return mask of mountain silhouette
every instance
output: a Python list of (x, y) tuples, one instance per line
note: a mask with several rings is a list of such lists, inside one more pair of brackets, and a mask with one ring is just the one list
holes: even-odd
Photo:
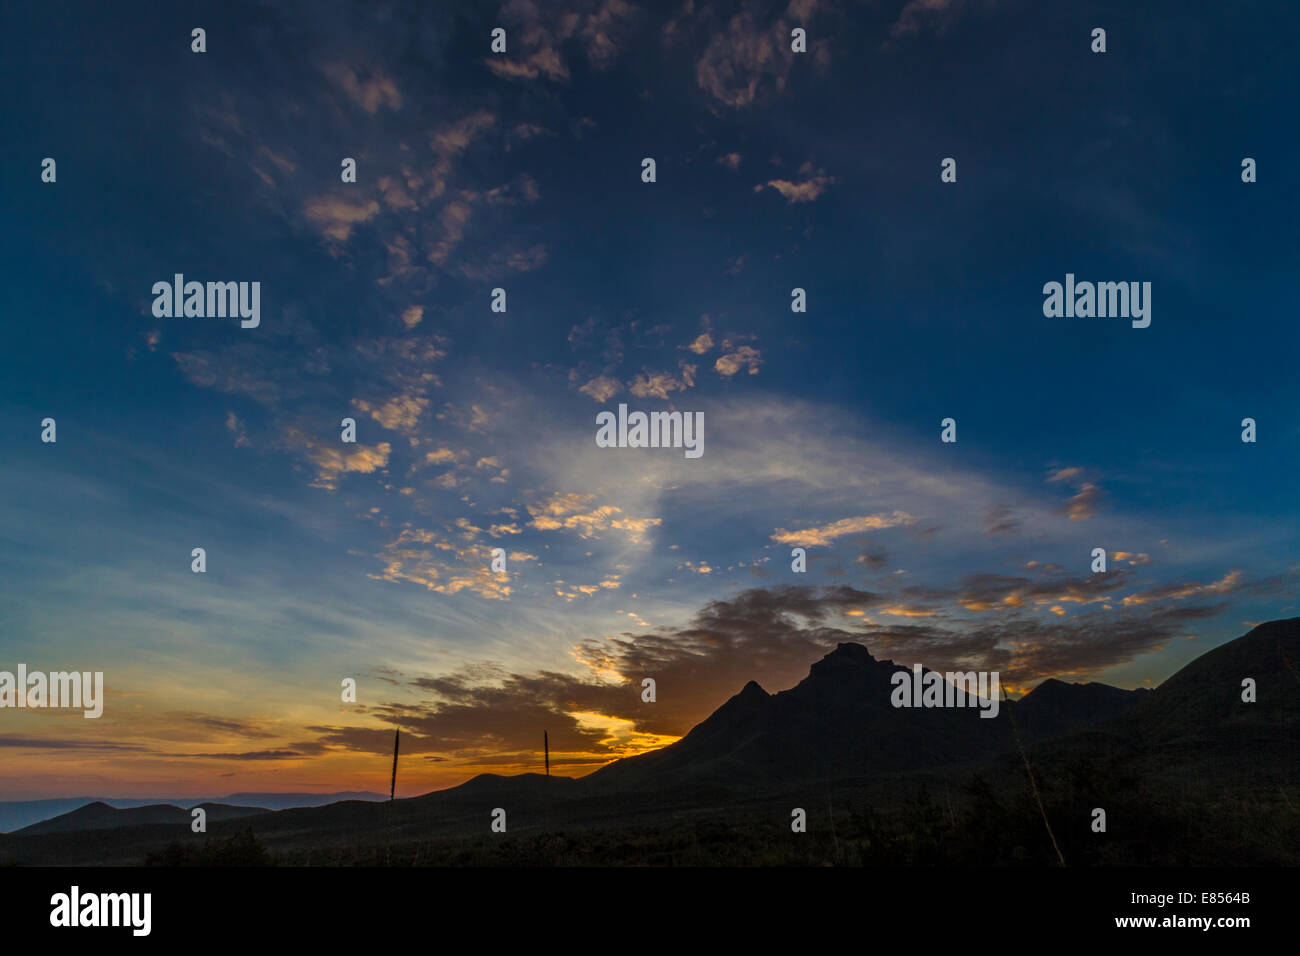
[[(38, 835), (110, 829), (150, 824), (189, 825), (192, 819), (191, 810), (171, 805), (162, 804), (122, 809), (114, 808), (103, 802), (94, 802), (72, 811), (18, 830), (14, 835)], [(235, 806), (211, 803), (198, 804), (205, 810), (207, 821), (214, 822), (267, 813), (266, 808)]]
[(576, 780), (565, 776), (528, 773), (512, 776), (487, 773), (478, 775), (455, 788), (440, 792), (450, 794), (454, 792), (458, 797), (493, 797), (501, 795), (537, 794), (542, 795), (559, 791), (566, 792)]
[(603, 788), (709, 784), (742, 787), (802, 780), (861, 777), (982, 761), (1017, 746), (1007, 711), (1013, 705), (1023, 738), (1036, 741), (1121, 715), (1139, 702), (1143, 693), (1097, 684), (1069, 684), (1054, 680), (1012, 705), (1000, 701), (997, 716), (982, 716), (978, 700), (954, 688), (957, 707), (895, 707), (891, 702), (895, 674), (902, 672), (911, 683), (912, 670), (889, 661), (875, 659), (861, 643), (842, 643), (811, 667), (808, 677), (791, 689), (770, 695), (753, 680), (680, 740), (662, 749), (616, 761), (584, 779)]
[[(510, 833), (566, 832), (580, 864), (598, 850), (614, 862), (626, 862), (622, 832), (641, 833), (637, 860), (672, 862), (674, 834), (696, 833), (677, 846), (697, 847), (699, 820), (748, 818), (757, 834), (795, 806), (828, 805), (831, 796), (870, 807), (896, 822), (857, 838), (865, 859), (912, 859), (909, 842), (890, 843), (916, 826), (936, 826), (931, 843), (963, 860), (1055, 859), (1027, 785), (1024, 762), (1031, 759), (1043, 801), (1056, 821), (1105, 805), (1128, 831), (1110, 843), (1063, 831), (1066, 856), (1108, 862), (1239, 859), (1296, 861), (1286, 794), (1300, 781), (1300, 674), (1300, 618), (1269, 623), (1200, 656), (1153, 690), (1130, 691), (1099, 684), (1046, 680), (1019, 701), (1002, 701), (997, 717), (982, 717), (980, 707), (895, 708), (893, 675), (911, 670), (873, 656), (863, 644), (843, 643), (814, 663), (797, 686), (772, 694), (752, 680), (678, 741), (664, 748), (613, 762), (582, 778), (481, 774), (458, 787), (387, 803), (356, 801), (262, 813), (251, 808), (224, 808), (246, 818), (226, 821), (210, 812), (212, 839), (223, 839), (247, 827), (273, 852), (299, 863), (374, 862), (374, 847), (456, 845), (470, 862), (517, 863), (488, 832), (488, 815), (494, 806), (508, 809)], [(52, 865), (135, 862), (178, 841), (193, 843), (187, 811), (167, 806), (126, 811), (91, 805), (0, 840), (0, 862)], [(926, 784), (954, 788), (941, 816), (906, 816)], [(1242, 700), (1242, 681), (1254, 680), (1255, 702)], [(572, 834), (593, 833), (589, 845)]]
[[(387, 801), (388, 794), (365, 791), (339, 791), (326, 793), (239, 792), (213, 798), (207, 802), (241, 806), (256, 806), (276, 810), (303, 807), (313, 807), (348, 800)], [(192, 802), (182, 801), (155, 801), (159, 802), (171, 802), (188, 807), (196, 805)]]
[(325, 793), (277, 793), (255, 792), (196, 798), (157, 796), (143, 798), (133, 797), (89, 796), (35, 800), (0, 801), (0, 833), (15, 831), (93, 803), (103, 803), (113, 808), (122, 809), (167, 804), (188, 809), (205, 804), (217, 804), (266, 808), (270, 810), (320, 806), (347, 800), (388, 800), (388, 794), (357, 791), (340, 791)]
[(1043, 740), (1116, 718), (1132, 710), (1151, 692), (1147, 689), (1127, 690), (1096, 682), (1077, 684), (1049, 678), (1038, 685), (1021, 699), (1014, 702), (1012, 710), (1020, 732), (1027, 741)]
[[(1148, 694), (1116, 729), (1139, 739), (1153, 766), (1189, 775), (1238, 774), (1262, 785), (1300, 782), (1300, 617), (1261, 624), (1245, 635), (1197, 657)], [(1243, 701), (1245, 679), (1254, 681), (1254, 702)]]

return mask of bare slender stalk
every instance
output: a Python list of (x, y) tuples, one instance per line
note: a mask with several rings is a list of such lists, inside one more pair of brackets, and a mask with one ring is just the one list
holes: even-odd
[(400, 738), (400, 729), (395, 731), (395, 738), (391, 781), (390, 790), (390, 802), (394, 799), (395, 793), (395, 784), (397, 769), (398, 753)]
[(829, 784), (827, 781), (825, 788), (827, 803), (828, 816), (833, 842), (834, 853), (837, 864), (841, 862), (837, 833), (834, 822), (834, 815)]
[[(1010, 718), (1017, 746), (1024, 762), (1031, 786), (1032, 793), (1039, 810), (1057, 856), (1061, 867), (1067, 866), (1050, 825), (1045, 809), (1042, 803), (1030, 762), (1024, 749), (1014, 717), (1014, 707), (1008, 707), (1008, 714)], [(1003, 702), (1009, 702), (1006, 692), (1005, 687), (1001, 687)]]
[(387, 823), (385, 857), (385, 866), (391, 866), (391, 844), (393, 824), (392, 820), (393, 814), (393, 803), (395, 796), (395, 786), (400, 735), (400, 729), (396, 729), (395, 733), (394, 750), (391, 781), (390, 786), (390, 801), (387, 813)]

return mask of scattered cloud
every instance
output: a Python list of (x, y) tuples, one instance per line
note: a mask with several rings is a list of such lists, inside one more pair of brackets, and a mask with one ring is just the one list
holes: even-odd
[(642, 542), (648, 530), (661, 524), (661, 518), (638, 518), (620, 517), (624, 510), (612, 504), (589, 508), (594, 495), (556, 493), (546, 500), (529, 505), (527, 509), (532, 518), (530, 527), (543, 531), (567, 530), (576, 532), (581, 539), (593, 538), (609, 530), (623, 532), (632, 544)]
[(654, 372), (644, 371), (636, 376), (629, 384), (629, 392), (638, 397), (655, 397), (667, 400), (671, 392), (688, 389), (694, 385), (697, 366), (683, 363), (679, 367), (678, 376), (668, 372)]
[(713, 347), (714, 343), (710, 334), (706, 331), (697, 336), (689, 345), (685, 346), (687, 349), (697, 355), (702, 355)]
[(1061, 482), (1075, 482), (1083, 477), (1084, 471), (1081, 467), (1068, 467), (1064, 468), (1056, 469), (1049, 473), (1047, 480), (1052, 483)]
[(797, 182), (785, 179), (774, 179), (754, 187), (754, 192), (759, 192), (766, 188), (779, 192), (789, 204), (814, 201), (824, 193), (828, 187), (836, 182), (834, 177), (818, 173)]
[(764, 93), (779, 93), (784, 90), (795, 56), (787, 41), (788, 33), (780, 24), (762, 23), (748, 10), (734, 15), (725, 26), (715, 32), (696, 64), (696, 78), (698, 85), (726, 107), (737, 108), (750, 106)]
[(1100, 487), (1091, 483), (1084, 483), (1077, 494), (1071, 497), (1065, 506), (1064, 511), (1071, 521), (1081, 521), (1090, 519), (1096, 514), (1098, 501), (1105, 494)]
[(364, 414), (368, 414), (385, 429), (411, 433), (419, 423), (420, 417), (430, 404), (430, 399), (419, 395), (409, 393), (396, 396), (380, 404), (373, 404), (361, 399), (353, 399), (352, 405)]
[(917, 519), (902, 511), (845, 518), (822, 526), (810, 527), (794, 531), (778, 529), (771, 535), (772, 540), (793, 546), (811, 547), (828, 546), (837, 538), (909, 524)]
[(319, 227), (323, 235), (340, 242), (347, 241), (355, 225), (368, 221), (380, 212), (379, 202), (372, 200), (352, 200), (334, 196), (322, 196), (308, 200), (303, 211), (305, 216)]
[(249, 442), (244, 424), (233, 411), (227, 411), (226, 427), (235, 436), (235, 447), (240, 447), (247, 446)]
[[(762, 359), (760, 351), (749, 346), (738, 346), (735, 350), (721, 356), (715, 362), (715, 370), (724, 377), (731, 377), (746, 368), (751, 375), (758, 373), (762, 363)], [(729, 347), (729, 343), (724, 343), (724, 349)]]
[(374, 114), (383, 107), (395, 110), (401, 108), (402, 98), (400, 93), (391, 77), (380, 71), (374, 70), (361, 74), (347, 65), (338, 63), (328, 63), (323, 68), (324, 73), (340, 86), (353, 102), (360, 106), (368, 113)]
[(597, 402), (604, 403), (622, 390), (622, 383), (617, 379), (607, 376), (598, 376), (591, 379), (579, 389), (580, 392), (589, 396)]
[(1193, 583), (1167, 585), (1153, 588), (1147, 591), (1126, 596), (1121, 603), (1126, 606), (1140, 605), (1162, 601), (1176, 601), (1196, 597), (1227, 595), (1239, 589), (1243, 586), (1243, 573), (1239, 570), (1232, 570), (1218, 581), (1205, 585)]

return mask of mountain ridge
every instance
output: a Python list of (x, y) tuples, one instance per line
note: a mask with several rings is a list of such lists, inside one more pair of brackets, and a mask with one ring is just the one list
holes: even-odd
[[(192, 810), (168, 804), (155, 804), (129, 808), (115, 808), (103, 802), (93, 802), (64, 814), (31, 825), (14, 832), (18, 836), (36, 836), (57, 833), (80, 832), (154, 824), (189, 825), (192, 820)], [(204, 810), (209, 821), (216, 822), (272, 812), (265, 808), (235, 806), (211, 803), (204, 803), (196, 805)]]
[(318, 806), (350, 800), (382, 801), (388, 798), (380, 793), (361, 791), (338, 791), (326, 793), (260, 793), (252, 792), (228, 794), (224, 796), (197, 798), (156, 797), (134, 798), (91, 796), (22, 800), (0, 801), (0, 834), (14, 832), (37, 823), (57, 817), (93, 803), (102, 803), (119, 810), (146, 806), (169, 805), (188, 809), (204, 804), (263, 807), (268, 810), (277, 810)]
[[(467, 835), (484, 832), (491, 807), (508, 807), (512, 831), (550, 825), (581, 829), (620, 820), (673, 825), (712, 813), (802, 794), (854, 790), (898, 800), (926, 782), (987, 777), (1004, 788), (1024, 785), (1022, 761), (1031, 758), (1047, 800), (1053, 787), (1104, 786), (1107, 798), (1141, 801), (1151, 785), (1168, 794), (1198, 793), (1276, 791), (1300, 779), (1295, 738), (1300, 738), (1300, 618), (1267, 623), (1198, 657), (1153, 690), (1126, 690), (1095, 682), (1046, 681), (1017, 701), (1004, 702), (997, 718), (983, 718), (975, 708), (896, 708), (890, 705), (891, 676), (908, 668), (874, 658), (863, 644), (843, 643), (810, 665), (808, 675), (792, 687), (772, 695), (752, 680), (672, 745), (608, 764), (582, 778), (481, 774), (456, 787), (383, 804), (357, 801), (263, 813), (247, 819), (258, 838), (279, 849), (348, 845), (388, 834), (411, 841), (433, 832)], [(99, 832), (122, 835), (87, 843), (67, 834), (0, 836), (0, 861), (57, 863), (73, 860), (131, 862), (147, 847), (190, 838), (188, 826), (144, 825)], [(1257, 681), (1258, 703), (1241, 700), (1243, 677)], [(1083, 714), (1052, 724), (1074, 702)], [(1257, 839), (1251, 851), (1267, 855), (1272, 842)], [(214, 826), (215, 836), (245, 824), (237, 821)]]

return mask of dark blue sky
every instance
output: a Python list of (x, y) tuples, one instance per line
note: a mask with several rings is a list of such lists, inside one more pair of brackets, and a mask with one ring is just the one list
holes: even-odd
[[(0, 762), (41, 766), (30, 793), (179, 790), (340, 788), (360, 783), (398, 724), (427, 765), (409, 784), (423, 790), (488, 766), (521, 769), (540, 713), (569, 772), (678, 735), (753, 676), (779, 690), (837, 639), (861, 639), (879, 658), (995, 668), (1021, 689), (1046, 676), (1151, 683), (1258, 620), (1295, 615), (1297, 395), (1292, 280), (1296, 264), (1294, 9), (1284, 4), (1078, 4), (1060, 12), (1022, 1), (637, 5), (611, 0), (556, 7), (488, 4), (9, 4), (4, 11), (3, 287), (0, 665), (105, 670), (111, 698), (100, 722), (8, 714)], [(635, 409), (705, 412), (705, 454), (595, 447), (595, 413), (623, 402)], [(261, 282), (261, 323), (152, 316), (152, 285), (178, 272), (193, 280)], [(1150, 328), (1119, 318), (1044, 318), (1042, 286), (1065, 278), (1152, 283)], [(650, 717), (629, 687), (650, 672), (668, 686)], [(360, 680), (358, 705), (337, 703), (341, 677)], [(507, 575), (487, 570), (491, 547), (510, 552)], [(1110, 573), (1090, 573), (1092, 548), (1109, 550)], [(507, 29), (507, 54), (487, 52), (492, 27)], [(358, 420), (358, 445), (339, 442), (342, 417)], [(808, 573), (790, 572), (792, 546), (809, 549)], [(808, 54), (789, 52), (793, 26), (808, 30)], [(207, 549), (208, 573), (190, 573), (190, 548)], [(357, 158), (358, 182), (340, 183), (341, 158)], [(58, 420), (58, 443), (40, 443), (43, 417)], [(808, 312), (790, 312), (791, 288), (807, 289)], [(957, 159), (958, 182), (940, 183), (942, 158)], [(952, 416), (959, 441), (941, 444), (939, 420)], [(1107, 29), (1107, 53), (1089, 52), (1093, 27)], [(1242, 418), (1258, 420), (1258, 443), (1240, 441)], [(1258, 183), (1241, 182), (1242, 157), (1258, 161)], [(507, 289), (507, 313), (489, 311), (494, 287)], [(190, 52), (193, 27), (207, 30), (207, 53)], [(45, 156), (57, 159), (57, 183), (40, 182)], [(657, 182), (641, 182), (642, 158), (657, 160)]]

